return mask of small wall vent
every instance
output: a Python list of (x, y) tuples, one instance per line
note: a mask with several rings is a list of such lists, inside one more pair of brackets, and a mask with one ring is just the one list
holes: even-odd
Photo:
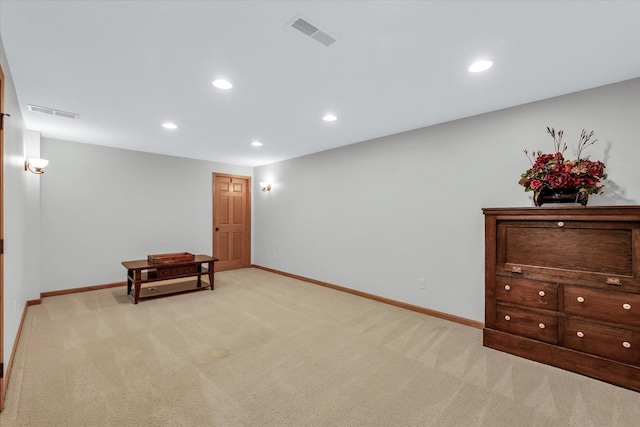
[(58, 116), (73, 119), (79, 119), (79, 114), (68, 112), (63, 111), (50, 108), (33, 105), (27, 105), (28, 111), (46, 114), (54, 116)]
[(298, 17), (293, 19), (290, 23), (291, 27), (296, 29), (324, 45), (325, 46), (329, 46), (337, 40), (323, 31), (322, 31), (304, 19)]

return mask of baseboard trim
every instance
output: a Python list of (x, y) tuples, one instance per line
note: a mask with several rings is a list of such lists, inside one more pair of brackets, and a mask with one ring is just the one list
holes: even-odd
[[(30, 304), (31, 301), (27, 301), (24, 306), (23, 311), (11, 352), (4, 377), (2, 381), (2, 395), (5, 399), (7, 394), (6, 394), (8, 387), (16, 352), (21, 335), (22, 331), (28, 308), (31, 305), (36, 305), (34, 304)], [(4, 400), (0, 404), (0, 413), (4, 408)]]
[(40, 299), (48, 297), (57, 296), (90, 291), (105, 289), (123, 286), (127, 286), (127, 282), (115, 282), (117, 283), (112, 283), (100, 285), (96, 285), (84, 287), (66, 289), (62, 290), (55, 291), (43, 292), (40, 295)]
[(252, 263), (252, 267), (277, 274), (307, 282), (340, 291), (348, 293), (398, 307), (430, 316), (439, 318), (479, 329), (484, 329), (484, 323), (458, 316), (418, 306), (360, 291), (321, 281), (305, 277), (258, 265)]

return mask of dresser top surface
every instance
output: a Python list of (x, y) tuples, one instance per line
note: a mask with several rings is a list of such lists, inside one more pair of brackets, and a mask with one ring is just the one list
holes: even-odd
[(517, 215), (521, 216), (566, 215), (570, 216), (575, 215), (593, 216), (602, 215), (636, 216), (640, 217), (640, 205), (601, 206), (585, 206), (573, 205), (571, 206), (537, 207), (509, 207), (483, 208), (482, 210), (485, 215)]

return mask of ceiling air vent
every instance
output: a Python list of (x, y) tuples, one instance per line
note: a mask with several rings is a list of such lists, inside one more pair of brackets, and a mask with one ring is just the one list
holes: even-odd
[(290, 25), (294, 28), (309, 36), (324, 45), (329, 46), (334, 43), (336, 39), (324, 32), (320, 30), (316, 27), (305, 20), (301, 18), (294, 18)]
[(27, 109), (32, 112), (41, 113), (50, 115), (55, 116), (66, 117), (64, 118), (79, 119), (79, 114), (68, 112), (63, 111), (50, 108), (32, 105), (27, 105)]

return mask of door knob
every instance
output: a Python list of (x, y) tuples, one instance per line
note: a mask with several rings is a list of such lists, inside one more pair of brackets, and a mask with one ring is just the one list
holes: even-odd
[(215, 231), (219, 231), (219, 228), (217, 227), (216, 226)]

